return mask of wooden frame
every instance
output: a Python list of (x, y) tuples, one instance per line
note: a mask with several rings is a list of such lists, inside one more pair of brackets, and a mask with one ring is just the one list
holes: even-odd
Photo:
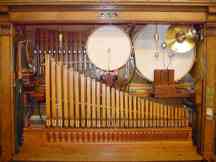
[[(1, 0), (0, 5), (0, 22), (4, 24), (0, 24), (0, 92), (0, 107), (3, 111), (0, 111), (1, 118), (0, 133), (1, 156), (0, 160), (7, 161), (11, 159), (14, 152), (14, 130), (13, 117), (14, 111), (13, 86), (14, 79), (13, 81), (12, 41), (13, 37), (12, 32), (12, 24), (22, 23), (21, 24), (27, 23), (31, 24), (38, 23), (107, 23), (135, 23), (158, 22), (165, 23), (169, 22), (174, 23), (200, 23), (206, 26), (204, 37), (205, 41), (204, 46), (204, 51), (207, 55), (208, 67), (207, 78), (199, 83), (197, 98), (200, 107), (199, 111), (200, 113), (199, 117), (201, 120), (199, 127), (201, 132), (199, 142), (200, 140), (200, 150), (206, 160), (210, 160), (213, 158), (214, 119), (215, 117), (208, 113), (211, 111), (215, 111), (216, 100), (215, 93), (210, 95), (208, 94), (209, 89), (215, 92), (216, 90), (216, 72), (216, 63), (214, 47), (216, 42), (216, 3), (209, 0), (170, 0), (124, 0), (120, 1), (116, 0), (111, 1), (87, 0), (50, 0), (45, 2), (44, 0)], [(100, 16), (100, 12), (116, 12), (118, 16), (102, 18)], [(52, 10), (47, 11), (47, 7)]]

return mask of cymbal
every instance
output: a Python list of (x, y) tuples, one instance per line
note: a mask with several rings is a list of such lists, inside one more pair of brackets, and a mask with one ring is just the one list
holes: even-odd
[(178, 53), (185, 53), (189, 51), (195, 47), (196, 34), (196, 30), (193, 27), (189, 26), (177, 25), (173, 25), (169, 27), (166, 33), (165, 40), (166, 46), (172, 50)]

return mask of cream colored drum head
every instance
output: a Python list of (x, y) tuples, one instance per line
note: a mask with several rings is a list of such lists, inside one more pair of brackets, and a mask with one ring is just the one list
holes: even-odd
[(120, 28), (116, 26), (108, 25), (107, 26), (103, 26), (98, 28), (88, 37), (87, 44), (87, 53), (89, 58), (97, 67), (107, 71), (109, 71), (117, 69), (123, 66), (128, 60), (131, 53), (131, 42), (127, 34)]
[[(145, 78), (150, 81), (154, 81), (154, 70), (157, 69), (174, 69), (175, 71), (175, 81), (178, 81), (188, 73), (192, 67), (195, 59), (195, 53), (194, 49), (184, 54), (178, 54), (166, 48), (162, 48), (163, 43), (164, 45), (166, 31), (169, 27), (169, 25), (157, 25), (157, 30), (156, 29), (156, 25), (145, 25), (139, 32), (135, 34), (134, 41), (134, 47), (136, 60), (136, 64), (137, 68), (143, 76)], [(158, 41), (155, 41), (155, 32), (157, 31), (159, 38)]]

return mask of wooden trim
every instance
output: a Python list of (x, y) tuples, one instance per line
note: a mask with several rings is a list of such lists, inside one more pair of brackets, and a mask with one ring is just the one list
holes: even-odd
[(100, 5), (92, 5), (84, 4), (82, 5), (62, 5), (58, 6), (54, 5), (30, 5), (32, 6), (26, 5), (22, 5), (10, 6), (9, 9), (10, 12), (17, 12), (26, 11), (24, 12), (30, 11), (28, 12), (37, 11), (62, 11), (157, 11), (155, 12), (164, 11), (179, 11), (184, 12), (182, 11), (189, 12), (208, 12), (208, 8), (205, 6), (192, 6), (194, 7), (188, 6), (174, 6), (166, 5), (168, 6), (152, 5), (118, 5), (114, 4)]
[(147, 22), (170, 22), (170, 23), (174, 22), (185, 23), (183, 22), (196, 23), (201, 23), (206, 21), (207, 17), (205, 12), (162, 12), (140, 11), (136, 11), (132, 12), (126, 11), (117, 12), (113, 12), (114, 16), (108, 17), (103, 17), (101, 16), (101, 12), (89, 11), (74, 11), (70, 12), (10, 12), (10, 21), (14, 22), (15, 23), (58, 23), (56, 22), (63, 23), (71, 23), (76, 22), (83, 23), (81, 22), (88, 23), (103, 23), (105, 22), (120, 23)]
[(2, 157), (3, 161), (7, 161), (11, 159), (14, 152), (14, 145), (15, 141), (14, 132), (14, 114), (13, 116), (14, 112), (13, 91), (13, 87), (12, 60), (12, 49), (11, 45), (12, 41), (11, 35), (12, 31), (11, 32), (12, 28), (10, 24), (0, 24), (0, 76), (0, 99), (0, 103), (1, 113), (3, 117), (1, 123), (2, 123), (1, 128), (1, 135), (2, 153)]
[(2, 14), (4, 15), (0, 15), (0, 23), (5, 23), (9, 21), (9, 16), (6, 14)]
[(0, 5), (0, 13), (7, 13), (8, 11), (8, 6), (2, 5)]
[(199, 6), (215, 6), (215, 3), (210, 0), (168, 0), (120, 0), (110, 0), (112, 1), (106, 0), (102, 1), (98, 0), (46, 0), (48, 1), (40, 0), (1, 0), (0, 4), (5, 5), (36, 5), (40, 4), (47, 5), (66, 5), (71, 4), (75, 5), (86, 4), (90, 5), (95, 4), (102, 5), (113, 4), (118, 5), (122, 4), (129, 5), (138, 5), (142, 4), (147, 5), (180, 5)]

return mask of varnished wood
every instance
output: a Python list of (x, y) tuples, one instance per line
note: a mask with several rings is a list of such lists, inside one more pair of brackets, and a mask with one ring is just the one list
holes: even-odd
[(0, 103), (1, 111), (0, 115), (1, 125), (1, 133), (0, 137), (1, 137), (0, 141), (1, 147), (1, 157), (2, 161), (7, 161), (11, 159), (12, 155), (15, 151), (15, 145), (14, 126), (14, 102), (13, 98), (14, 96), (13, 92), (14, 78), (13, 69), (11, 65), (12, 65), (13, 56), (12, 55), (12, 26), (9, 24), (0, 24), (0, 89), (1, 93), (0, 94), (0, 98), (1, 102)]
[(154, 21), (167, 22), (177, 22), (181, 23), (186, 22), (190, 22), (190, 23), (194, 22), (198, 23), (205, 22), (207, 18), (205, 12), (168, 12), (164, 11), (162, 12), (140, 11), (133, 11), (129, 12), (123, 11), (117, 12), (117, 16), (104, 18), (100, 17), (100, 12), (90, 11), (81, 11), (83, 12), (76, 11), (68, 12), (70, 11), (67, 11), (63, 12), (10, 12), (10, 21), (19, 23), (17, 22), (34, 23), (32, 22), (39, 23), (54, 23), (58, 22), (67, 23), (77, 22), (81, 23), (83, 22), (92, 23), (96, 22), (101, 23), (103, 23), (107, 21), (119, 23), (140, 22), (150, 22)]
[(216, 73), (215, 68), (216, 70), (215, 57), (215, 51), (213, 50), (215, 42), (216, 42), (216, 35), (214, 34), (216, 30), (216, 28), (214, 26), (210, 25), (211, 26), (207, 26), (208, 31), (207, 34), (206, 42), (207, 52), (207, 59), (208, 63), (207, 68), (208, 69), (206, 83), (205, 92), (206, 90), (205, 99), (205, 111), (203, 115), (204, 120), (203, 131), (203, 137), (202, 135), (203, 143), (203, 149), (204, 157), (209, 160), (212, 160), (213, 156), (214, 144), (215, 130), (214, 132), (215, 127), (214, 114), (216, 104), (215, 99), (215, 85), (216, 87), (215, 81)]
[[(161, 139), (166, 138), (164, 133), (167, 131), (163, 130), (159, 131), (156, 138), (155, 137), (156, 141), (152, 141), (152, 139), (148, 137), (151, 131), (158, 131), (153, 129), (149, 129), (150, 132), (145, 135), (141, 130), (132, 129), (111, 130), (109, 131), (105, 129), (97, 130), (99, 129), (90, 129), (86, 139), (83, 138), (83, 132), (87, 131), (86, 129), (74, 130), (68, 132), (75, 132), (75, 134), (71, 133), (67, 133), (68, 129), (63, 130), (59, 129), (59, 133), (71, 136), (72, 138), (68, 138), (63, 137), (61, 140), (55, 139), (51, 142), (47, 142), (48, 134), (52, 134), (52, 129), (47, 130), (44, 132), (40, 129), (26, 129), (25, 134), (25, 142), (20, 153), (14, 156), (14, 160), (19, 160), (50, 161), (48, 160), (57, 161), (123, 161), (164, 161), (177, 160), (175, 161), (184, 160), (201, 160), (201, 157), (197, 153), (191, 141), (190, 140), (180, 139), (176, 141), (169, 140), (161, 141)], [(120, 133), (125, 134), (122, 132), (129, 132), (129, 134), (123, 138), (117, 140), (116, 138), (111, 138), (110, 137), (108, 141), (104, 141), (105, 135), (107, 133), (111, 133), (117, 135)], [(138, 138), (132, 138), (139, 141), (135, 143), (126, 140), (127, 138), (131, 138), (134, 136), (138, 136)], [(98, 138), (94, 138), (94, 142), (88, 142), (91, 133), (93, 133), (95, 137), (98, 136)], [(140, 142), (139, 140), (145, 137), (146, 141)], [(67, 142), (73, 142), (73, 145), (68, 145)], [(130, 134), (131, 130), (137, 133), (135, 134)], [(185, 132), (182, 130), (176, 129), (176, 131)], [(81, 140), (87, 140), (84, 144)], [(38, 139), (39, 138), (42, 140), (37, 141), (34, 139)], [(73, 138), (74, 135), (79, 138)], [(32, 144), (35, 146), (32, 149)], [(120, 141), (124, 139), (124, 142)]]
[(50, 97), (51, 95), (51, 91), (50, 84), (47, 83), (50, 83), (50, 70), (51, 72), (50, 67), (50, 59), (49, 57), (51, 56), (47, 55), (44, 57), (46, 57), (45, 62), (47, 65), (45, 69), (45, 73), (46, 73), (45, 77), (45, 81), (47, 85), (46, 88), (46, 103), (47, 107), (46, 112), (47, 118), (47, 122), (46, 124), (48, 127), (51, 126), (51, 101)]
[[(135, 12), (122, 12), (117, 19), (98, 20), (95, 15), (99, 11), (104, 9), (106, 6), (98, 7), (98, 1), (90, 0), (89, 1), (79, 0), (72, 1), (66, 0), (61, 0), (45, 2), (41, 0), (40, 1), (32, 0), (28, 1), (20, 0), (11, 0), (13, 1), (2, 0), (0, 4), (20, 5), (21, 10), (17, 12), (11, 12), (10, 17), (12, 22), (25, 23), (53, 23), (60, 22), (69, 23), (74, 22), (78, 23), (87, 22), (107, 23), (112, 22), (117, 23), (124, 22), (131, 23), (136, 22), (140, 23), (147, 22), (157, 22), (198, 23), (208, 24), (212, 26), (215, 26), (216, 19), (214, 14), (215, 12), (215, 4), (213, 1), (199, 0), (195, 0), (191, 1), (183, 0), (170, 1), (166, 0), (162, 1), (152, 0), (121, 1), (111, 2), (105, 2), (101, 4), (109, 4), (107, 8), (110, 10), (115, 10), (116, 5), (119, 6), (119, 10), (124, 10), (124, 8), (119, 5), (135, 5), (133, 6), (143, 5)], [(11, 146), (14, 142), (9, 139), (13, 130), (13, 126), (10, 119), (13, 119), (13, 109), (10, 109), (12, 102), (11, 98), (12, 94), (11, 89), (11, 66), (12, 58), (9, 57), (12, 51), (5, 50), (9, 39), (4, 37), (4, 41), (0, 41), (5, 45), (4, 49), (1, 53), (8, 53), (9, 55), (0, 55), (2, 64), (0, 69), (4, 69), (4, 79), (0, 85), (6, 91), (1, 91), (5, 95), (1, 97), (1, 101), (4, 101), (3, 109), (4, 117), (7, 116), (8, 121), (3, 121), (1, 132), (3, 135), (4, 136), (0, 136), (4, 147), (9, 146), (7, 153), (4, 154), (4, 157), (11, 157)], [(205, 98), (206, 94), (205, 83), (205, 77), (195, 85), (196, 97), (195, 102), (197, 106), (198, 122), (199, 131), (198, 132), (198, 136), (202, 136), (202, 139), (197, 142), (203, 145), (202, 151), (207, 159), (210, 159), (212, 152), (212, 131), (213, 129), (212, 120), (207, 119), (206, 112)], [(85, 11), (82, 11), (82, 14), (66, 13), (65, 18), (63, 13), (56, 12), (55, 9), (51, 12), (39, 12), (37, 16), (37, 12), (29, 13), (22, 12), (22, 4), (35, 5), (39, 5), (43, 4), (50, 5), (83, 5), (87, 6), (92, 5), (96, 6), (97, 10), (96, 12), (90, 12), (89, 19)], [(198, 53), (208, 54), (209, 66), (207, 73), (208, 76), (207, 81), (207, 85), (215, 89), (215, 71), (214, 53), (215, 35), (215, 29), (208, 28), (206, 32), (210, 31), (208, 37), (208, 42), (201, 43), (197, 46), (207, 45), (206, 49)], [(39, 141), (40, 137), (36, 138), (37, 134), (35, 132), (30, 141), (31, 146), (25, 147), (24, 145), (22, 154), (15, 156), (23, 160), (23, 157), (29, 158), (48, 160), (53, 158), (57, 158), (62, 154), (57, 151), (52, 154), (48, 154), (49, 150), (48, 149), (36, 148), (40, 150), (35, 154), (32, 151), (32, 141)], [(165, 142), (167, 148), (177, 151), (175, 153), (171, 152), (166, 154), (162, 153), (162, 157), (170, 157), (170, 159), (175, 159), (180, 148), (185, 149), (189, 145), (180, 145), (179, 143), (175, 143), (175, 148)], [(171, 118), (171, 113), (166, 106), (164, 109), (165, 119), (165, 125), (167, 124), (171, 127), (172, 124), (169, 119)], [(138, 155), (145, 153), (147, 155), (154, 152), (154, 156), (148, 156), (150, 161), (152, 157), (155, 157), (155, 150), (147, 151), (142, 149)], [(8, 21), (9, 19), (8, 15), (0, 15), (0, 21)], [(71, 159), (75, 158), (80, 159), (88, 156), (73, 154)], [(148, 11), (140, 11), (141, 7), (151, 5), (152, 7), (148, 8)], [(151, 114), (153, 110), (147, 106), (145, 112)], [(188, 125), (188, 121), (182, 120), (182, 127)], [(181, 116), (186, 119), (186, 112), (180, 111)], [(128, 160), (127, 151), (121, 158)], [(135, 7), (131, 6), (129, 10), (136, 11)], [(150, 103), (146, 102), (146, 105), (154, 105), (150, 100)], [(96, 109), (100, 111), (100, 103)], [(159, 13), (154, 11), (159, 8), (160, 8)], [(2, 132), (6, 132), (7, 128), (7, 136)], [(154, 10), (154, 6), (161, 6), (156, 8)], [(85, 149), (85, 146), (80, 149), (81, 150)], [(94, 153), (91, 157), (95, 158)], [(183, 10), (187, 10), (187, 12), (183, 12)], [(97, 94), (96, 98), (100, 98)], [(155, 146), (154, 144), (150, 144), (151, 146)], [(98, 161), (102, 161), (99, 157)], [(130, 97), (129, 99), (129, 106), (130, 104)], [(44, 152), (46, 154), (40, 155)], [(208, 6), (212, 6), (209, 9)], [(31, 6), (29, 10), (31, 12)], [(5, 9), (4, 12), (8, 12)], [(198, 69), (196, 65), (195, 69)], [(146, 124), (150, 124), (147, 121)], [(165, 145), (161, 145), (161, 149), (163, 146)], [(65, 150), (67, 153), (67, 149), (63, 149)], [(8, 131), (10, 132), (8, 136)], [(94, 150), (94, 148), (89, 150)]]
[[(192, 1), (184, 0), (176, 0), (172, 1), (168, 0), (124, 0), (120, 1), (116, 0), (114, 0), (110, 2), (108, 1), (103, 2), (102, 4), (111, 4), (113, 3), (117, 5), (119, 4), (136, 5), (144, 4), (147, 5), (151, 4), (164, 5), (171, 4), (175, 5), (179, 5), (200, 6), (205, 6), (216, 5), (210, 0), (190, 0)], [(46, 5), (51, 4), (59, 5), (66, 4), (77, 4), (81, 5), (90, 4), (88, 5), (95, 4), (101, 4), (101, 1), (97, 0), (58, 0), (54, 0), (47, 2), (42, 1), (44, 0), (29, 0), (31, 1), (23, 0), (2, 0), (0, 4), (5, 5), (25, 5), (23, 4), (30, 5), (35, 5), (42, 4)]]

